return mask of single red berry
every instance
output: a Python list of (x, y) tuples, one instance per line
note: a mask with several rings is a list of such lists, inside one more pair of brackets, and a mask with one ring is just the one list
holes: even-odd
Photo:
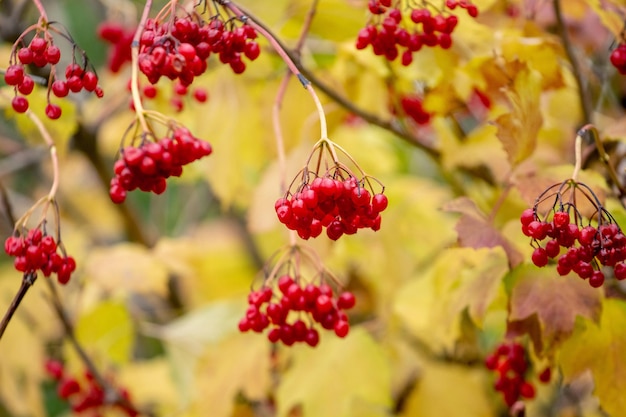
[(18, 85), (18, 90), (21, 94), (26, 95), (28, 95), (33, 91), (35, 84), (33, 80), (30, 76), (26, 75), (22, 78), (22, 82)]
[(24, 68), (20, 65), (10, 65), (6, 70), (4, 75), (4, 79), (7, 85), (16, 86), (22, 83), (24, 76)]
[(48, 374), (55, 380), (59, 381), (63, 377), (64, 369), (63, 364), (59, 361), (50, 359), (45, 362), (45, 369)]
[(316, 308), (318, 312), (323, 314), (329, 312), (333, 309), (332, 298), (327, 295), (323, 294), (320, 294), (316, 300)]
[(353, 308), (356, 303), (356, 299), (353, 293), (347, 291), (340, 294), (337, 300), (337, 308), (345, 310)]
[(560, 229), (565, 227), (566, 226), (570, 223), (570, 218), (568, 213), (560, 211), (561, 212), (556, 212), (553, 217), (553, 222), (554, 226)]
[(29, 106), (29, 102), (28, 101), (25, 97), (21, 96), (15, 96), (11, 102), (13, 110), (18, 113), (23, 113), (27, 111)]
[(201, 103), (202, 103), (206, 102), (208, 98), (208, 94), (206, 90), (202, 88), (196, 88), (193, 93), (193, 96), (195, 100)]
[(597, 270), (595, 270), (592, 275), (589, 279), (589, 283), (592, 287), (597, 288), (598, 288), (603, 285), (605, 279), (604, 275), (601, 271)]
[(525, 398), (530, 399), (534, 398), (535, 396), (535, 390), (534, 386), (530, 383), (526, 381), (524, 381), (521, 386), (520, 389), (520, 395)]
[(49, 45), (45, 52), (45, 57), (48, 63), (53, 65), (57, 64), (60, 60), (61, 56), (61, 52), (59, 48), (55, 45)]
[(548, 262), (548, 255), (545, 249), (541, 247), (537, 247), (533, 252), (532, 257), (532, 261), (536, 266), (541, 267), (546, 266)]
[(32, 51), (28, 48), (20, 48), (17, 54), (18, 58), (19, 61), (24, 65), (28, 65), (32, 63), (33, 61), (34, 55)]
[(87, 91), (92, 92), (96, 89), (98, 81), (98, 78), (95, 73), (91, 71), (88, 71), (83, 74), (82, 80), (82, 84), (83, 88)]
[(50, 103), (45, 107), (45, 112), (46, 116), (52, 120), (55, 120), (61, 117), (62, 112), (61, 108), (57, 105)]
[(337, 336), (341, 338), (344, 338), (348, 334), (350, 327), (348, 322), (346, 321), (340, 320), (335, 323), (334, 327), (334, 331)]
[(72, 378), (68, 378), (60, 381), (57, 387), (57, 395), (62, 399), (67, 399), (71, 396), (75, 394), (80, 392), (81, 388), (76, 379)]

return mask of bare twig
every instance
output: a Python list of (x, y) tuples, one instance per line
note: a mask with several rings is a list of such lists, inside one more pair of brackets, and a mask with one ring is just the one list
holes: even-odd
[(564, 21), (561, 6), (561, 0), (553, 0), (553, 7), (557, 24), (557, 28), (570, 64), (572, 68), (572, 72), (576, 81), (579, 93), (580, 101), (583, 113), (583, 124), (588, 124), (593, 123), (593, 116), (591, 99), (581, 71), (580, 64), (577, 58), (568, 33), (567, 27)]
[(20, 304), (27, 292), (32, 286), (37, 278), (37, 274), (31, 271), (23, 274), (23, 278), (19, 289), (13, 299), (5, 314), (0, 323), (0, 339), (1, 339), (9, 323)]

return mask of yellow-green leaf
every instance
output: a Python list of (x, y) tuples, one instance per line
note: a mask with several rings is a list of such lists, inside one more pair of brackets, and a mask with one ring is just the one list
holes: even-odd
[(107, 359), (105, 361), (124, 365), (130, 358), (134, 333), (130, 315), (125, 305), (116, 301), (111, 300), (102, 302), (89, 311), (79, 317), (75, 330), (77, 339), (86, 349), (90, 353), (100, 360)]
[(561, 366), (565, 383), (570, 382), (588, 370), (593, 374), (595, 388), (594, 393), (599, 400), (602, 408), (612, 417), (626, 417), (626, 377), (626, 362), (623, 355), (626, 350), (626, 304), (623, 300), (613, 299), (607, 299), (603, 305), (603, 309), (599, 324), (588, 319), (580, 320), (580, 325), (570, 339), (563, 344), (558, 360)]
[(408, 397), (404, 412), (400, 415), (404, 417), (421, 416), (472, 417), (486, 417), (495, 415), (491, 399), (487, 394), (488, 382), (483, 371), (453, 364), (447, 364), (427, 363), (421, 371), (419, 379), (414, 389)]
[(536, 146), (538, 133), (542, 123), (542, 116), (540, 110), (541, 78), (537, 72), (529, 69), (523, 69), (516, 77), (512, 89), (507, 89), (505, 93), (511, 104), (511, 113), (500, 115), (495, 121), (497, 128), (497, 135), (507, 153), (509, 161), (514, 166), (526, 159), (532, 154)]
[(480, 326), (487, 311), (501, 289), (501, 280), (508, 269), (507, 255), (501, 247), (476, 249), (470, 248), (454, 248), (446, 250), (439, 255), (432, 267), (400, 289), (394, 304), (394, 310), (411, 333), (436, 350), (451, 350), (460, 335), (462, 312), (467, 308), (471, 319)]
[(383, 350), (363, 328), (352, 328), (350, 334), (344, 339), (339, 339), (332, 335), (323, 334), (321, 344), (314, 349), (301, 345), (293, 352), (293, 363), (290, 369), (285, 373), (277, 390), (278, 417), (289, 416), (291, 411), (299, 407), (303, 417), (331, 416), (336, 417), (354, 417), (354, 404), (359, 404), (359, 415), (364, 416), (363, 409), (377, 410), (392, 406), (390, 368)]

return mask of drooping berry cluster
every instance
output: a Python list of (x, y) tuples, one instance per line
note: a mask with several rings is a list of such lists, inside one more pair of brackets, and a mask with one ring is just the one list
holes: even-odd
[(25, 236), (11, 236), (6, 239), (5, 244), (5, 252), (10, 256), (15, 257), (14, 262), (14, 266), (17, 271), (27, 274), (33, 274), (36, 276), (37, 271), (41, 271), (44, 276), (48, 277), (53, 273), (57, 275), (58, 282), (65, 285), (69, 280), (76, 267), (76, 263), (73, 257), (58, 253), (59, 246), (52, 236), (44, 234), (41, 229), (37, 228), (29, 230)]
[(107, 407), (112, 405), (129, 417), (136, 417), (139, 413), (132, 404), (130, 396), (126, 389), (120, 389), (117, 393), (119, 398), (112, 404), (110, 404), (110, 395), (107, 399), (107, 393), (103, 387), (98, 383), (89, 371), (85, 371), (83, 377), (79, 380), (76, 376), (68, 375), (60, 361), (50, 359), (46, 361), (45, 368), (46, 372), (57, 384), (57, 394), (59, 398), (69, 403), (71, 409), (74, 413), (79, 414), (88, 412), (92, 415), (104, 415), (103, 413)]
[(209, 143), (193, 136), (189, 130), (183, 127), (177, 127), (172, 130), (170, 135), (155, 142), (144, 142), (139, 147), (127, 146), (121, 150), (120, 157), (114, 165), (115, 176), (111, 179), (109, 192), (112, 202), (119, 204), (125, 200), (128, 192), (136, 189), (157, 194), (163, 193), (167, 185), (165, 180), (171, 176), (179, 177), (182, 173), (183, 166), (212, 153), (212, 148)]
[(367, 179), (358, 180), (353, 176), (342, 177), (342, 170), (338, 168), (321, 177), (317, 177), (309, 183), (306, 179), (298, 188), (298, 192), (276, 200), (275, 208), (279, 221), (284, 224), (291, 230), (295, 230), (302, 239), (314, 238), (320, 235), (325, 227), (327, 236), (332, 240), (336, 240), (345, 234), (350, 235), (356, 233), (358, 229), (369, 228), (378, 232), (381, 224), (381, 212), (385, 210), (388, 204), (388, 199), (382, 192), (373, 195), (364, 185)]
[[(359, 31), (356, 43), (357, 49), (364, 49), (370, 46), (376, 55), (385, 56), (387, 60), (394, 61), (401, 53), (401, 63), (406, 66), (410, 65), (413, 60), (413, 54), (423, 47), (440, 47), (446, 50), (452, 46), (452, 34), (458, 23), (458, 18), (452, 11), (458, 7), (465, 9), (469, 16), (474, 17), (478, 15), (478, 8), (468, 0), (446, 0), (443, 8), (439, 9), (424, 2), (422, 7), (402, 7), (402, 2), (398, 0), (369, 0), (368, 7), (372, 16), (367, 26)], [(407, 25), (405, 18), (407, 14), (411, 24)]]
[(350, 326), (345, 310), (353, 308), (356, 301), (354, 296), (351, 292), (345, 291), (335, 295), (331, 286), (325, 283), (318, 285), (311, 283), (304, 284), (288, 275), (279, 277), (274, 288), (266, 282), (263, 287), (250, 293), (248, 299), (248, 308), (245, 315), (239, 322), (239, 330), (243, 332), (252, 331), (260, 333), (269, 328), (267, 335), (268, 339), (274, 343), (281, 342), (289, 347), (295, 343), (303, 342), (314, 348), (319, 342), (320, 338), (318, 327), (328, 330), (333, 330), (338, 337), (343, 338), (348, 334)]
[[(588, 279), (591, 287), (601, 287), (605, 280), (603, 267), (611, 268), (616, 279), (621, 280), (626, 279), (626, 237), (610, 214), (599, 202), (588, 186), (569, 180), (551, 187), (539, 197), (534, 207), (525, 210), (521, 215), (522, 233), (532, 238), (532, 244), (535, 248), (531, 261), (537, 266), (542, 267), (547, 265), (550, 259), (557, 259), (557, 272), (561, 275), (566, 275), (573, 271), (582, 279)], [(592, 215), (594, 222), (588, 221), (584, 224), (582, 215), (576, 206), (575, 193), (585, 196), (594, 211)], [(555, 197), (555, 204), (542, 219), (539, 215), (539, 205), (551, 197)], [(566, 194), (568, 201), (562, 200)], [(556, 188), (557, 192), (551, 192)]]
[[(53, 38), (48, 30), (39, 32), (39, 30), (27, 46), (24, 42), (25, 32), (14, 44), (10, 60), (11, 64), (4, 73), (4, 81), (15, 89), (15, 95), (12, 101), (12, 108), (19, 113), (25, 113), (29, 107), (29, 102), (26, 96), (30, 95), (34, 89), (35, 81), (25, 70), (25, 66), (32, 65), (42, 68), (50, 65), (50, 82), (47, 89), (58, 98), (66, 97), (70, 92), (77, 93), (82, 91), (93, 92), (99, 97), (103, 97), (103, 91), (98, 85), (98, 78), (95, 72), (87, 69), (87, 62), (84, 58), (84, 65), (78, 65), (73, 57), (72, 62), (65, 67), (65, 80), (58, 78), (56, 67), (61, 58), (61, 49), (54, 43)], [(48, 102), (45, 109), (45, 114), (51, 119), (57, 119), (61, 116), (62, 110), (58, 105), (50, 102), (50, 96), (48, 93)], [(64, 38), (72, 39), (65, 34)], [(73, 45), (73, 49), (77, 49), (77, 45)], [(53, 29), (49, 25), (47, 29)]]
[(529, 366), (524, 347), (520, 344), (516, 342), (506, 342), (499, 345), (496, 350), (485, 358), (485, 364), (486, 368), (496, 372), (497, 378), (494, 385), (494, 389), (502, 394), (506, 404), (510, 407), (521, 398), (530, 399), (535, 398), (535, 388), (533, 384), (525, 379)]
[(245, 24), (241, 26), (235, 25), (235, 20), (230, 20), (225, 24), (218, 15), (206, 22), (197, 14), (189, 14), (182, 17), (175, 16), (173, 20), (160, 21), (153, 19), (148, 20), (140, 41), (139, 68), (147, 77), (150, 83), (155, 84), (162, 76), (174, 80), (178, 79), (185, 86), (190, 85), (195, 77), (205, 72), (207, 68), (207, 60), (211, 54), (218, 54), (220, 62), (230, 66), (234, 73), (239, 74), (245, 71), (246, 65), (243, 61), (244, 57), (251, 61), (255, 60), (260, 54), (260, 47), (256, 41), (257, 33), (252, 26)]
[(625, 75), (626, 73), (626, 43), (621, 43), (610, 53), (610, 61), (613, 66), (618, 70), (620, 74)]

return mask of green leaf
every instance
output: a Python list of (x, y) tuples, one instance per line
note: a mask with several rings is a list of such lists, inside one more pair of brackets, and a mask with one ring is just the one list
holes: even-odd
[[(340, 417), (371, 415), (378, 410), (388, 408), (392, 405), (390, 370), (389, 364), (382, 349), (363, 328), (356, 327), (345, 339), (338, 339), (333, 335), (323, 334), (321, 344), (314, 349), (304, 346), (294, 349), (293, 366), (285, 373), (277, 391), (278, 417), (289, 416), (291, 411), (300, 406), (303, 417), (331, 416)], [(362, 413), (366, 409), (371, 409), (371, 413)], [(357, 415), (355, 409), (359, 410)]]

